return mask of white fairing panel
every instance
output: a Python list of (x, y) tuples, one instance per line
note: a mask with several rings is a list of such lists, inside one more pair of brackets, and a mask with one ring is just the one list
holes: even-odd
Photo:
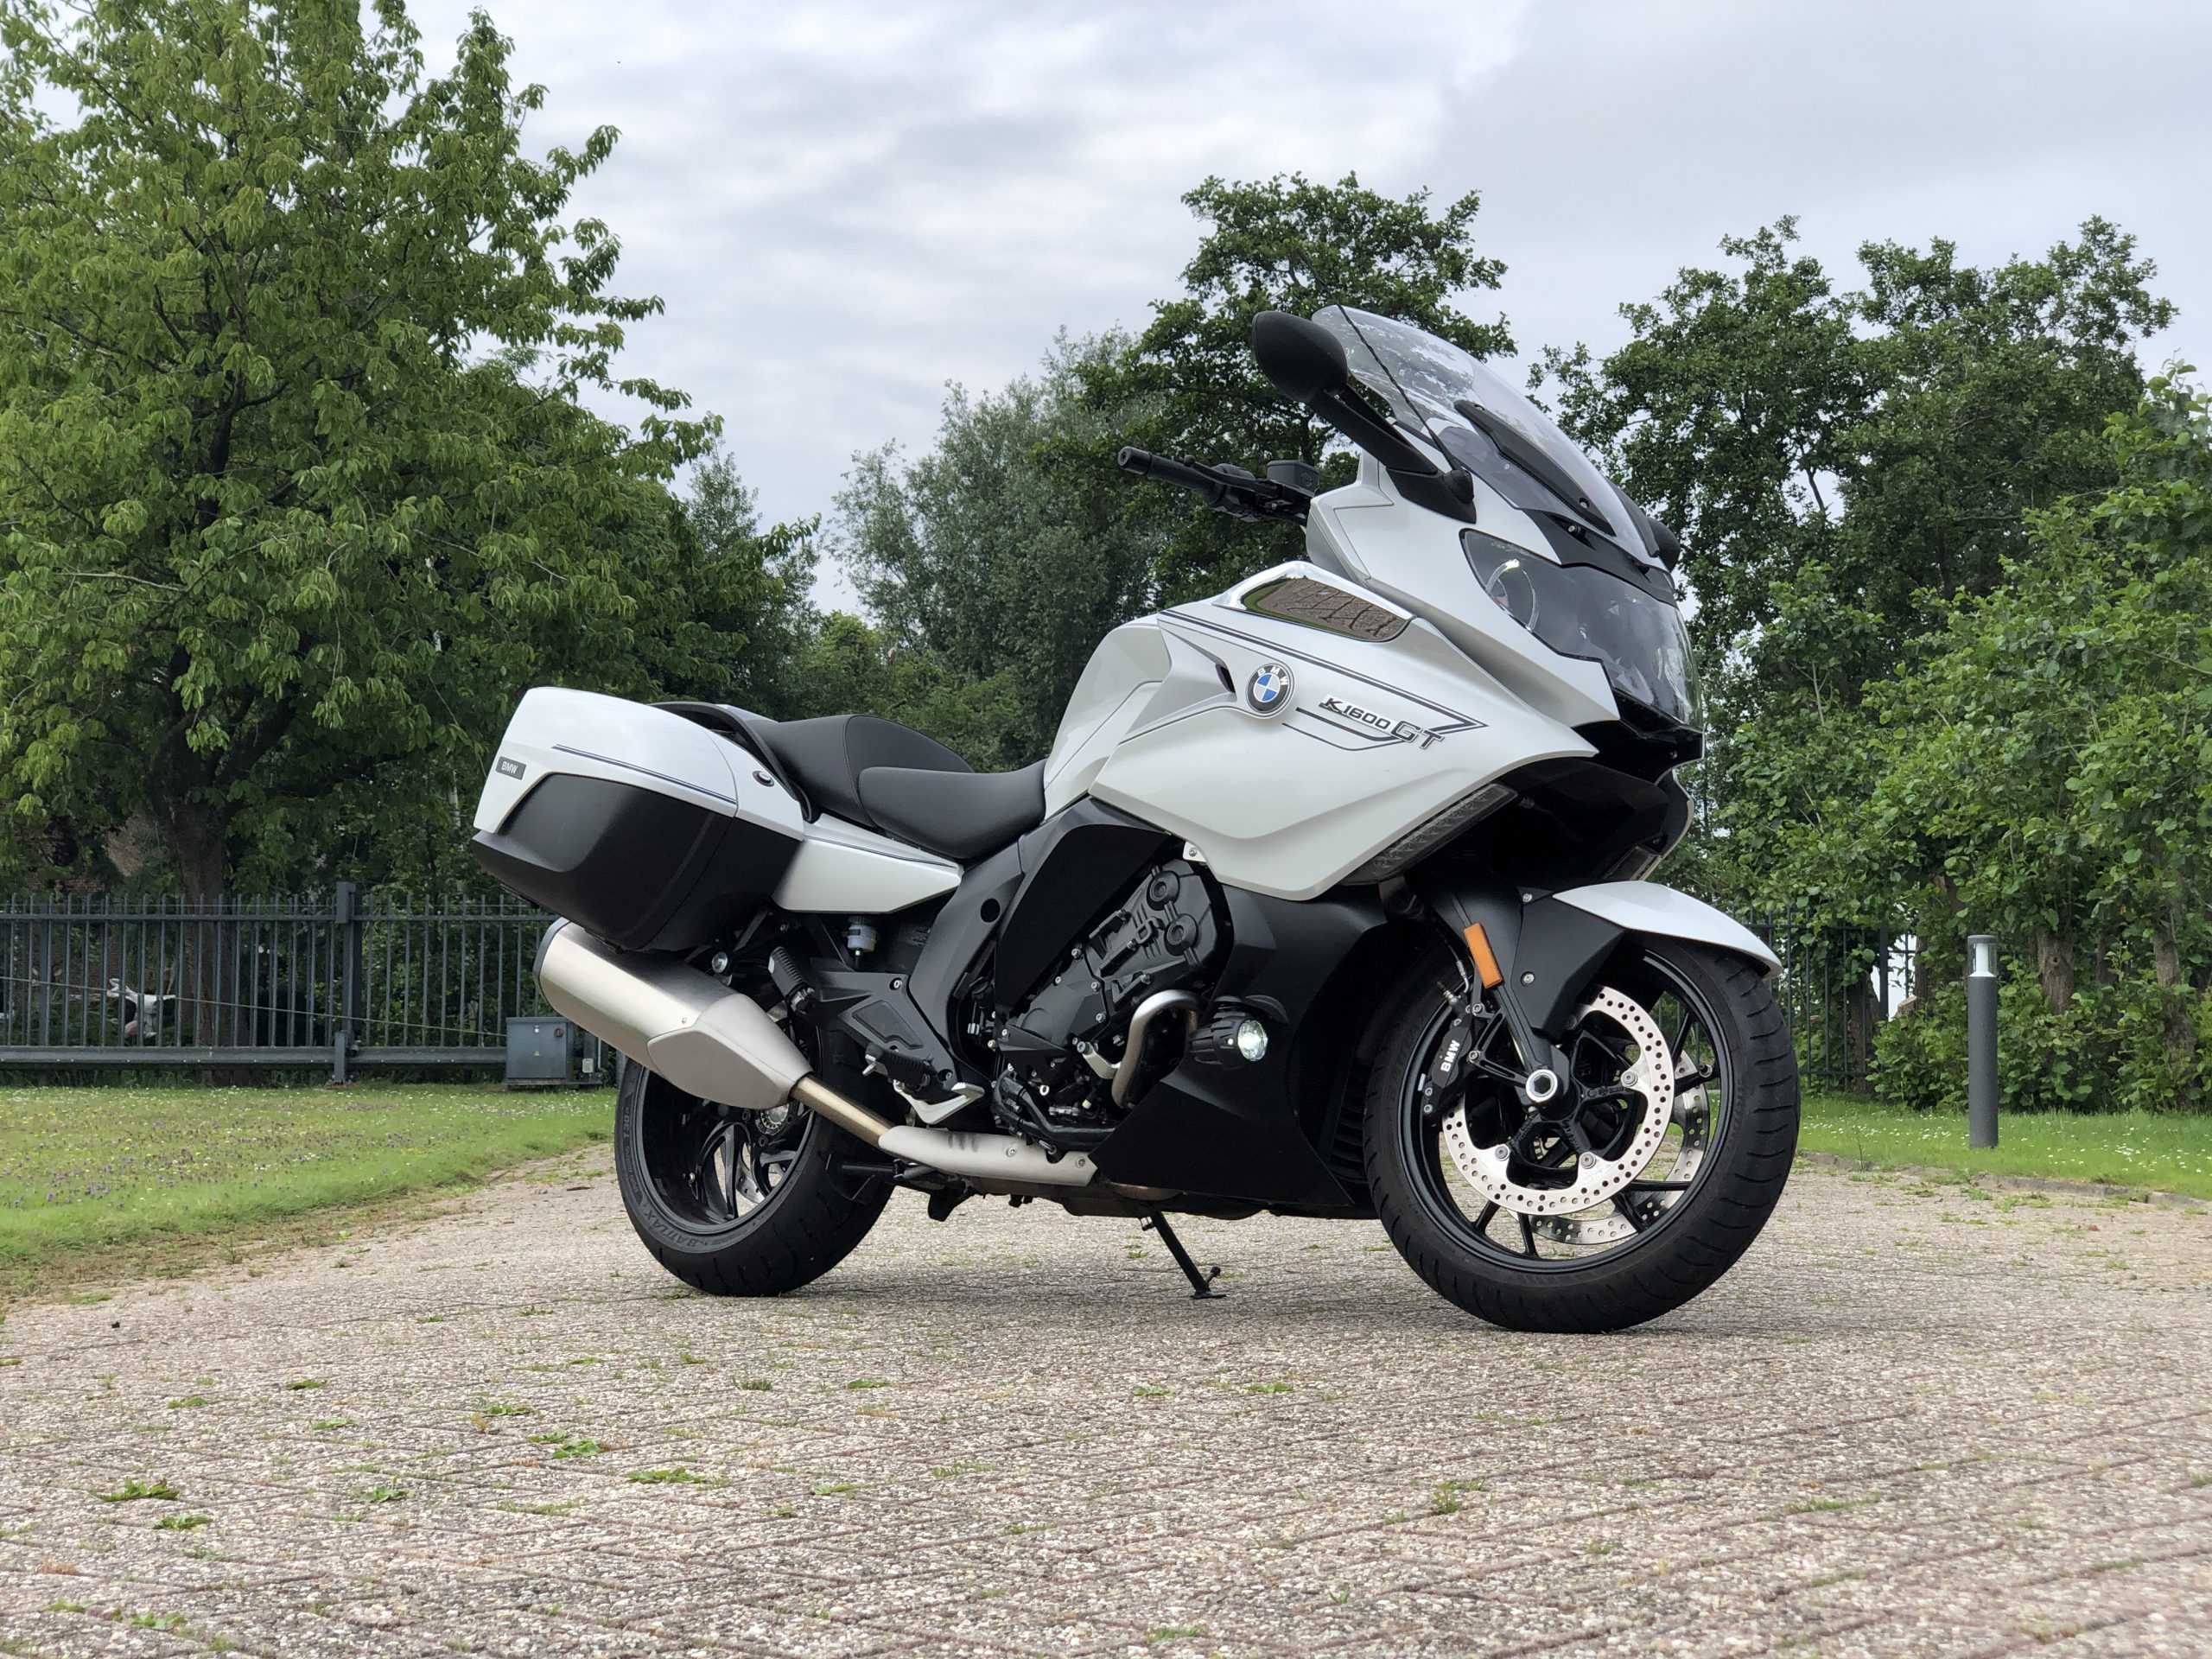
[[(1217, 599), (1179, 607), (1116, 632), (1152, 632), (1165, 658), (1128, 644), (1085, 674), (1091, 707), (1112, 710), (1080, 731), (1065, 727), (1047, 771), (1049, 806), (1075, 796), (1074, 780), (1088, 772), (1090, 795), (1192, 841), (1223, 882), (1295, 900), (1317, 896), (1394, 842), (1507, 771), (1544, 758), (1589, 756), (1595, 749), (1566, 724), (1529, 708), (1434, 628), (1314, 564), (1297, 563), (1263, 572)], [(1387, 638), (1365, 638), (1254, 610), (1245, 597), (1272, 584), (1300, 580), (1326, 582), (1356, 604), (1365, 601)], [(1275, 696), (1255, 701), (1251, 689), (1264, 670)]]
[(873, 915), (894, 912), (954, 890), (960, 881), (959, 865), (826, 814), (806, 826), (805, 837), (774, 892), (774, 901), (785, 910)]
[(539, 687), (525, 692), (503, 736), (480, 798), (474, 825), (480, 831), (498, 831), (526, 793), (549, 776), (562, 774), (602, 779), (671, 797), (730, 817), (749, 820), (798, 840), (807, 832), (800, 806), (779, 787), (757, 782), (750, 757), (709, 729), (668, 710), (603, 695), (563, 688)]
[(1046, 813), (1055, 813), (1085, 794), (1115, 746), (1144, 704), (1144, 693), (1156, 687), (1169, 671), (1170, 656), (1154, 618), (1147, 618), (1115, 629), (1095, 650), (1069, 701), (1046, 763), (1045, 784)]
[(1749, 929), (1703, 901), (1654, 882), (1623, 881), (1595, 884), (1554, 893), (1555, 899), (1630, 931), (1702, 943), (1738, 954), (1758, 963), (1770, 976), (1782, 965), (1774, 952)]

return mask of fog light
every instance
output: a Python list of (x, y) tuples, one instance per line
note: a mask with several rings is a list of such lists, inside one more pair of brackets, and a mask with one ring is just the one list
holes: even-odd
[(1264, 1023), (1256, 1018), (1245, 1018), (1236, 1027), (1235, 1039), (1237, 1052), (1247, 1062), (1256, 1063), (1265, 1057), (1268, 1046), (1268, 1033)]

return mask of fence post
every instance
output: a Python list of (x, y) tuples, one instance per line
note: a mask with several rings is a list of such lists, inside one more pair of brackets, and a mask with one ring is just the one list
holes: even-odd
[(1992, 936), (1980, 935), (1968, 938), (1970, 963), (1967, 976), (1968, 1104), (1969, 1147), (1991, 1149), (1999, 1144), (1998, 1105), (1998, 1046), (1999, 979), (1996, 963), (1997, 939)]
[(334, 944), (338, 957), (339, 1005), (333, 1022), (334, 1039), (332, 1081), (341, 1085), (348, 1081), (348, 1061), (359, 980), (361, 922), (358, 888), (353, 881), (337, 881), (334, 892)]

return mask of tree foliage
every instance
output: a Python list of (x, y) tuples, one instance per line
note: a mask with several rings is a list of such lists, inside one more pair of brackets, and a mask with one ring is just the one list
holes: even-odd
[(969, 754), (979, 765), (1018, 766), (1040, 757), (1049, 747), (1066, 700), (1099, 638), (1147, 606), (1157, 536), (1128, 508), (1124, 482), (1085, 464), (1113, 435), (1077, 393), (1084, 370), (1122, 355), (1127, 342), (1114, 335), (1056, 350), (1040, 373), (979, 397), (951, 387), (934, 448), (909, 460), (891, 445), (861, 456), (841, 498), (842, 551), (871, 612), (899, 649), (935, 657), (944, 675), (976, 684), (1004, 677), (1011, 719)]
[[(675, 608), (649, 602), (673, 582), (715, 603), (730, 569), (685, 534), (664, 483), (711, 435), (671, 391), (615, 373), (625, 327), (658, 306), (613, 290), (618, 243), (604, 224), (563, 219), (571, 193), (610, 153), (613, 130), (533, 158), (521, 132), (542, 93), (510, 80), (508, 43), (480, 13), (461, 38), (452, 73), (430, 78), (398, 0), (365, 13), (353, 0), (93, 0), (63, 15), (34, 0), (3, 0), (0, 21), (0, 779), (23, 823), (74, 822), (83, 846), (136, 813), (150, 823), (185, 893), (219, 892), (232, 869), (290, 869), (347, 821), (397, 836), (410, 810), (455, 826), (517, 687), (550, 677), (629, 690), (703, 654), (711, 642)], [(645, 411), (633, 432), (583, 408), (586, 390), (628, 395)]]

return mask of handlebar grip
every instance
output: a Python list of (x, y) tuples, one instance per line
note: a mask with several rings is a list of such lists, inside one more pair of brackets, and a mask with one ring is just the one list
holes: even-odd
[(1222, 494), (1224, 481), (1197, 467), (1133, 447), (1124, 447), (1116, 457), (1119, 466), (1135, 475), (1182, 487), (1211, 498)]

